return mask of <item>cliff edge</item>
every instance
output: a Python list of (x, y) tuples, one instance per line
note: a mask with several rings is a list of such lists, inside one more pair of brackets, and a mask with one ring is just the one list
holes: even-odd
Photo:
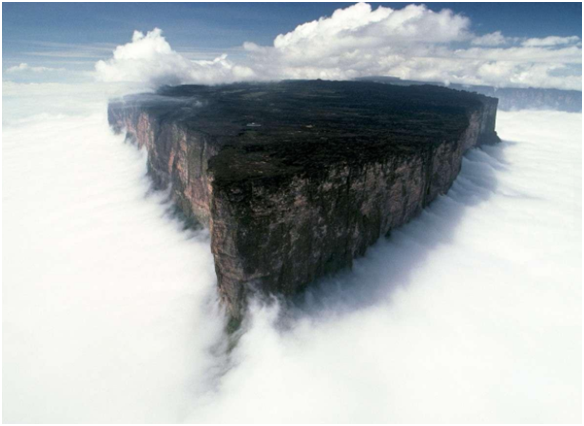
[(136, 95), (110, 102), (108, 116), (111, 126), (148, 150), (148, 170), (157, 188), (171, 186), (174, 201), (187, 218), (209, 228), (220, 294), (232, 318), (239, 319), (244, 313), (248, 296), (254, 292), (289, 295), (301, 290), (317, 278), (347, 267), (381, 236), (407, 222), (439, 195), (447, 192), (459, 172), (464, 151), (481, 144), (499, 141), (495, 129), (497, 99), (481, 95), (434, 86), (397, 86), (367, 82), (290, 81), (277, 83), (166, 87), (155, 94)]

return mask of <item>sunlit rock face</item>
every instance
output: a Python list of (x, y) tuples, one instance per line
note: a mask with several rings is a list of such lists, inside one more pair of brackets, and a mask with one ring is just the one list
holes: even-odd
[(367, 82), (294, 81), (277, 83), (216, 86), (180, 86), (161, 89), (156, 95), (139, 95), (109, 103), (109, 122), (117, 132), (125, 131), (130, 139), (148, 150), (148, 168), (156, 186), (162, 188), (170, 185), (174, 200), (186, 218), (209, 227), (220, 293), (233, 319), (242, 318), (249, 294), (255, 292), (289, 295), (299, 292), (317, 278), (347, 267), (380, 237), (410, 220), (439, 195), (447, 192), (459, 172), (464, 151), (481, 144), (499, 141), (495, 129), (497, 99), (466, 92), (431, 86), (405, 87)]

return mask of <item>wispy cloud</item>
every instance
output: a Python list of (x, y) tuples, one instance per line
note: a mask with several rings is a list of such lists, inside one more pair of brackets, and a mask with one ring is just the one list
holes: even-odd
[(66, 43), (39, 41), (29, 41), (28, 44), (37, 47), (33, 50), (24, 50), (23, 54), (38, 57), (61, 58), (81, 59), (83, 58), (90, 59), (97, 59), (109, 56), (116, 46), (115, 44), (103, 43), (82, 44), (74, 43)]
[(6, 69), (6, 73), (12, 74), (26, 72), (40, 73), (49, 72), (61, 72), (66, 70), (63, 68), (56, 68), (41, 66), (31, 66), (26, 63), (20, 63), (19, 65), (13, 66)]
[(581, 39), (577, 36), (564, 37), (552, 36), (542, 38), (530, 38), (522, 42), (522, 45), (528, 47), (550, 47), (562, 45), (577, 45), (581, 46)]

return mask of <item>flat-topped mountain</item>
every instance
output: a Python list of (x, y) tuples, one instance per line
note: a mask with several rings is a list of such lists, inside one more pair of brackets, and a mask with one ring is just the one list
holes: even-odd
[(117, 132), (125, 131), (129, 137), (148, 149), (149, 172), (158, 188), (171, 185), (174, 200), (185, 215), (210, 229), (219, 289), (232, 317), (241, 319), (249, 293), (293, 294), (321, 276), (351, 266), (353, 259), (364, 254), (368, 246), (394, 228), (407, 222), (431, 201), (448, 190), (460, 170), (463, 152), (475, 145), (498, 140), (495, 131), (497, 100), (481, 95), (434, 86), (399, 86), (366, 82), (289, 81), (276, 83), (165, 87), (154, 94), (134, 95), (109, 104), (109, 122)]

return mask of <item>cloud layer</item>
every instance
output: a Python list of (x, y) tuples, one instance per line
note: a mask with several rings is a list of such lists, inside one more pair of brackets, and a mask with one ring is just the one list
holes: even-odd
[(28, 109), (27, 93), (11, 101), (10, 108), (19, 113), (20, 119), (3, 126), (3, 219), (9, 228), (3, 235), (4, 252), (3, 285), (3, 420), (7, 422), (44, 423), (77, 423), (92, 422), (115, 423), (175, 423), (190, 405), (198, 392), (209, 388), (208, 378), (215, 371), (217, 360), (208, 350), (221, 338), (222, 319), (216, 309), (215, 276), (207, 235), (181, 232), (181, 224), (170, 219), (165, 193), (150, 194), (144, 153), (123, 142), (123, 136), (113, 136), (108, 127), (102, 95), (80, 85), (67, 93), (70, 105), (64, 105), (62, 85), (37, 86), (34, 91), (37, 105), (42, 103), (42, 111)]
[(512, 38), (499, 32), (477, 35), (472, 32), (470, 19), (446, 9), (436, 13), (422, 5), (409, 5), (400, 10), (382, 6), (375, 9), (364, 2), (336, 10), (331, 16), (302, 24), (289, 33), (278, 35), (271, 46), (262, 46), (249, 42), (242, 44), (246, 56), (238, 63), (231, 62), (224, 54), (212, 61), (191, 61), (172, 49), (158, 28), (148, 33), (135, 32), (132, 42), (117, 48), (111, 60), (97, 62), (96, 69), (98, 78), (104, 81), (124, 81), (145, 84), (150, 87), (161, 85), (193, 82), (208, 84), (247, 80), (314, 79), (346, 79), (369, 76), (391, 76), (416, 80), (491, 85), (499, 87), (537, 87), (581, 90), (581, 72), (582, 54), (580, 37)]
[(312, 288), (284, 318), (276, 316), (277, 307), (255, 306), (249, 327), (234, 349), (227, 352), (223, 319), (217, 308), (216, 279), (207, 235), (182, 232), (180, 224), (169, 217), (164, 194), (150, 193), (144, 154), (107, 129), (103, 94), (94, 88), (35, 85), (11, 87), (10, 109), (21, 116), (3, 127), (3, 402), (3, 421), (24, 423), (327, 422), (561, 423), (581, 421), (582, 207), (581, 201), (582, 115), (551, 112), (499, 112), (497, 128), (505, 143), (468, 153), (453, 188), (410, 223), (373, 247), (348, 272)]

